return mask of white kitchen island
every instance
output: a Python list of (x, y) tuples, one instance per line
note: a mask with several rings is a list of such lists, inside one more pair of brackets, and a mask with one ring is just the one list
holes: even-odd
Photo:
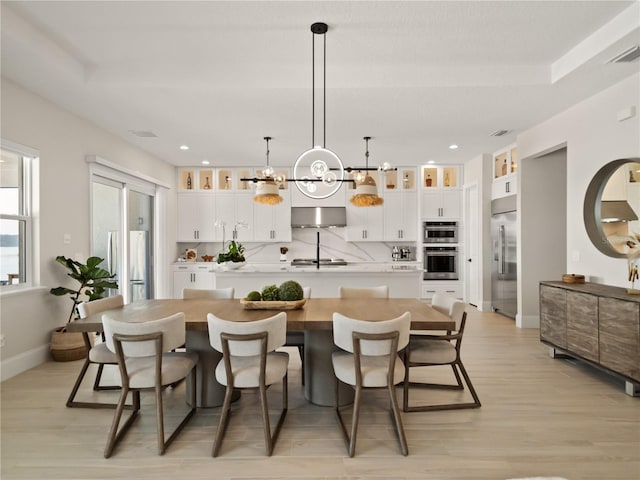
[(339, 287), (367, 287), (383, 285), (388, 285), (390, 298), (420, 298), (420, 285), (422, 272), (415, 262), (398, 262), (396, 263), (355, 263), (344, 266), (322, 266), (318, 269), (314, 267), (294, 267), (288, 264), (248, 264), (237, 270), (215, 270), (216, 288), (235, 287), (235, 298), (243, 298), (251, 291), (261, 291), (265, 285), (278, 285), (287, 280), (293, 280), (305, 287), (311, 287), (312, 297), (319, 298), (339, 297)]

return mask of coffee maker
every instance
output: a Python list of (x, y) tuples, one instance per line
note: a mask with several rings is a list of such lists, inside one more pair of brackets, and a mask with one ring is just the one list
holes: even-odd
[(392, 247), (392, 261), (416, 261), (416, 248), (409, 246), (396, 246), (398, 245)]

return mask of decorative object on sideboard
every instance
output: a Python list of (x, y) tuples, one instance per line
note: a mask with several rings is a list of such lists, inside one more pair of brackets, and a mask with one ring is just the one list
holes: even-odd
[(562, 277), (562, 281), (563, 283), (574, 284), (584, 284), (585, 282), (585, 277), (584, 275), (576, 274), (564, 274)]
[(635, 288), (635, 281), (639, 279), (638, 268), (638, 261), (640, 257), (640, 244), (632, 241), (628, 241), (627, 246), (629, 247), (629, 251), (627, 255), (628, 273), (628, 280), (630, 283), (630, 288), (627, 289), (627, 293), (632, 294), (640, 294), (640, 290)]

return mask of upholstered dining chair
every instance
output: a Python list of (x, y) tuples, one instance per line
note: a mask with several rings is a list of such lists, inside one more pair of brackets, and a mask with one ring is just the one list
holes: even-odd
[(383, 286), (371, 287), (356, 288), (350, 287), (340, 287), (340, 298), (389, 298), (389, 291), (388, 286), (384, 285)]
[[(223, 355), (215, 370), (215, 375), (218, 382), (226, 387), (224, 400), (218, 427), (212, 450), (212, 457), (218, 456), (231, 413), (230, 408), (234, 388), (259, 390), (264, 427), (266, 454), (270, 456), (283, 424), (288, 407), (287, 373), (289, 353), (274, 351), (285, 344), (287, 313), (281, 312), (266, 319), (248, 322), (237, 322), (221, 319), (210, 313), (207, 315), (209, 335), (211, 346)], [(266, 388), (282, 380), (282, 399), (283, 407), (273, 434), (271, 432)]]
[(182, 293), (183, 299), (234, 299), (234, 287), (227, 287), (229, 288), (209, 289), (198, 289), (184, 288)]
[[(122, 385), (121, 395), (113, 419), (104, 453), (105, 458), (110, 457), (116, 445), (122, 438), (138, 415), (140, 410), (140, 391), (155, 391), (158, 454), (162, 455), (196, 410), (196, 387), (191, 389), (191, 407), (171, 434), (165, 441), (163, 391), (166, 386), (174, 384), (191, 374), (192, 385), (196, 385), (196, 365), (198, 361), (197, 354), (185, 352), (171, 352), (171, 350), (185, 343), (185, 315), (181, 312), (164, 318), (143, 322), (133, 323), (118, 321), (105, 314), (102, 320), (108, 348), (117, 355)], [(120, 422), (129, 391), (133, 392), (133, 410), (119, 430)]]
[[(441, 410), (454, 409), (477, 408), (482, 405), (461, 359), (461, 347), (466, 321), (465, 303), (449, 295), (437, 293), (432, 297), (432, 307), (448, 316), (455, 321), (456, 330), (442, 335), (411, 334), (410, 342), (404, 353), (404, 358), (406, 370), (403, 386), (403, 411), (408, 412)], [(411, 387), (418, 387), (461, 390), (465, 389), (461, 378), (463, 378), (473, 399), (473, 402), (409, 406), (409, 394)], [(414, 382), (410, 382), (410, 373), (413, 368), (450, 365), (456, 380), (456, 384), (449, 384)]]
[[(397, 399), (395, 385), (403, 381), (405, 368), (397, 353), (408, 344), (411, 316), (408, 311), (394, 319), (383, 321), (360, 320), (347, 317), (338, 313), (333, 313), (333, 332), (335, 345), (341, 349), (332, 353), (332, 362), (336, 378), (336, 414), (350, 458), (354, 456), (361, 403), (362, 391), (367, 388), (387, 388), (395, 427), (398, 437), (402, 454), (407, 455), (408, 449)], [(348, 433), (341, 411), (339, 395), (339, 381), (352, 386), (356, 389), (350, 433)]]
[[(304, 368), (304, 331), (287, 331), (286, 337), (285, 346), (294, 346), (298, 348), (299, 355), (301, 360), (301, 377), (302, 385), (306, 384), (305, 383)], [(311, 287), (303, 287), (303, 298), (307, 299), (311, 297)]]
[[(69, 396), (66, 403), (66, 407), (103, 408), (116, 408), (116, 403), (85, 402), (75, 401), (76, 395), (91, 364), (97, 364), (97, 369), (96, 376), (94, 380), (93, 391), (105, 390), (115, 390), (121, 387), (118, 385), (100, 386), (103, 370), (105, 365), (117, 365), (117, 356), (107, 348), (106, 342), (98, 343), (92, 345), (88, 332), (82, 332), (87, 354), (85, 360)], [(92, 315), (108, 310), (122, 307), (124, 303), (122, 295), (116, 295), (92, 301), (80, 303), (77, 308), (81, 319)]]

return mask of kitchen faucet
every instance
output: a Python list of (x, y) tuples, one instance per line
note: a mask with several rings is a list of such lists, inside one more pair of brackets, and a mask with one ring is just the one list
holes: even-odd
[(317, 231), (317, 237), (316, 256), (316, 268), (319, 269), (320, 267), (320, 233), (321, 232)]

